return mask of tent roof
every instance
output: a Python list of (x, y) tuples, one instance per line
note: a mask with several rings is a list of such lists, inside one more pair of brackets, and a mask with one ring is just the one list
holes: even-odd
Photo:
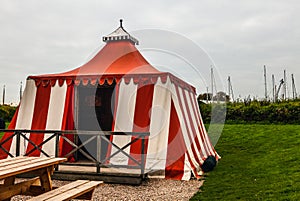
[(49, 74), (33, 76), (29, 76), (28, 79), (33, 79), (36, 81), (36, 85), (42, 84), (44, 87), (50, 83), (53, 87), (57, 80), (60, 86), (66, 81), (68, 85), (72, 83), (78, 84), (82, 83), (85, 85), (90, 84), (94, 85), (98, 83), (102, 85), (105, 81), (109, 84), (113, 83), (114, 81), (119, 82), (120, 79), (124, 77), (129, 78), (133, 78), (135, 83), (141, 82), (148, 83), (155, 83), (158, 77), (165, 81), (167, 76), (171, 77), (172, 82), (176, 82), (182, 86), (195, 92), (195, 88), (185, 82), (169, 73), (159, 71), (146, 60), (135, 46), (139, 42), (127, 32), (126, 32), (122, 26), (122, 21), (120, 21), (120, 27), (110, 34), (103, 37), (103, 41), (107, 43), (90, 61), (83, 65), (70, 71), (54, 74)]
[(114, 31), (108, 35), (103, 37), (103, 41), (107, 43), (90, 61), (83, 65), (73, 70), (67, 72), (56, 74), (52, 74), (36, 76), (30, 76), (30, 78), (55, 77), (70, 77), (95, 75), (130, 74), (141, 74), (158, 73), (160, 72), (148, 63), (135, 46), (135, 44), (138, 44), (138, 40), (131, 36), (123, 27), (121, 18), (120, 22), (120, 26)]
[(83, 65), (73, 70), (67, 72), (56, 74), (52, 74), (36, 76), (30, 76), (30, 78), (55, 77), (71, 77), (82, 76), (97, 75), (128, 74), (140, 74), (161, 73), (159, 71), (149, 64), (146, 60), (132, 43), (128, 41), (118, 41), (107, 43), (90, 61)]

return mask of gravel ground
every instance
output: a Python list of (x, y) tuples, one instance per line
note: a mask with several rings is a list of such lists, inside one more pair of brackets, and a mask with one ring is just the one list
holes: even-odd
[[(160, 179), (150, 179), (137, 186), (126, 185), (112, 184), (104, 184), (97, 187), (94, 193), (93, 198), (94, 201), (103, 200), (111, 201), (116, 200), (163, 200), (189, 200), (198, 190), (205, 180), (195, 180), (195, 179), (188, 181), (180, 181)], [(27, 200), (31, 197), (27, 196), (15, 196), (10, 200), (15, 201)], [(60, 186), (64, 185), (70, 182), (65, 181), (53, 180), (53, 186)]]

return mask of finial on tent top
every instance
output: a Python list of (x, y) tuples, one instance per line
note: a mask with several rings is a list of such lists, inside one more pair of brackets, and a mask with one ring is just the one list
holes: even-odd
[(108, 35), (103, 37), (103, 41), (107, 43), (109, 42), (124, 41), (128, 41), (135, 45), (138, 45), (139, 43), (139, 41), (128, 33), (123, 27), (123, 19), (120, 19), (120, 27), (115, 30), (115, 31)]
[(122, 23), (123, 23), (123, 19), (120, 19), (120, 27), (123, 28)]

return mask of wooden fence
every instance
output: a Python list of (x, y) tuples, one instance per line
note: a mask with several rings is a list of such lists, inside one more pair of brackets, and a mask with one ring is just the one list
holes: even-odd
[[(69, 157), (79, 152), (89, 160), (89, 163), (76, 163), (68, 162), (61, 165), (87, 166), (96, 167), (96, 173), (100, 173), (101, 168), (106, 167), (136, 169), (140, 169), (140, 174), (143, 175), (145, 174), (145, 142), (147, 138), (151, 134), (148, 132), (124, 132), (102, 131), (69, 130), (64, 131), (58, 130), (16, 130), (0, 129), (0, 132), (7, 132), (12, 133), (11, 135), (0, 143), (0, 149), (6, 153), (10, 157), (14, 157), (22, 155), (27, 156), (31, 154), (37, 150), (46, 157), (50, 157), (50, 155), (43, 149), (43, 145), (51, 140), (55, 139), (55, 157)], [(137, 160), (124, 150), (140, 140), (141, 140), (141, 149), (140, 160)], [(133, 161), (133, 165), (124, 165), (110, 164), (109, 160), (120, 153), (126, 156), (129, 160)], [(131, 136), (131, 141), (124, 145), (125, 146), (120, 147), (108, 139), (107, 136), (121, 136)], [(116, 148), (117, 151), (112, 154), (101, 159), (101, 142), (106, 142), (112, 147)], [(41, 134), (48, 134), (40, 144), (36, 144), (25, 135), (28, 133)], [(68, 153), (63, 156), (59, 155), (61, 152), (59, 143), (61, 138), (66, 142), (71, 145), (73, 149)], [(93, 157), (83, 148), (89, 143), (93, 141), (97, 142), (96, 143), (96, 147), (97, 153), (95, 157)], [(14, 137), (16, 138), (15, 153), (14, 155), (4, 148), (4, 144), (9, 142)], [(34, 147), (30, 150), (27, 150), (25, 154), (20, 154), (21, 140), (22, 138)], [(86, 140), (81, 142), (81, 144), (76, 143), (76, 140), (73, 141), (66, 137), (66, 133), (68, 135), (74, 135), (74, 139), (78, 139), (78, 136), (85, 135)]]

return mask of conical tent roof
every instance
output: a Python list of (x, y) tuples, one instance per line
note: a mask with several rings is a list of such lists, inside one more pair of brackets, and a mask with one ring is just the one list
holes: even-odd
[(83, 65), (73, 70), (67, 72), (56, 74), (52, 74), (36, 76), (30, 76), (31, 78), (62, 77), (88, 76), (91, 75), (101, 75), (134, 74), (138, 74), (161, 73), (148, 63), (148, 62), (141, 54), (133, 44), (128, 41), (119, 41), (117, 42), (110, 42), (105, 45), (90, 61)]
[(71, 78), (81, 78), (86, 76), (97, 75), (105, 76), (108, 75), (115, 75), (138, 74), (156, 74), (161, 73), (146, 60), (135, 46), (135, 44), (138, 44), (138, 40), (133, 37), (127, 32), (125, 30), (122, 25), (122, 20), (120, 20), (120, 27), (110, 34), (103, 37), (103, 41), (107, 43), (92, 59), (85, 64), (73, 70), (62, 73), (54, 74), (50, 74), (35, 76), (30, 76), (28, 77), (36, 80), (40, 79), (43, 80), (51, 78), (51, 79), (56, 78), (66, 79)]
[(139, 43), (138, 40), (125, 31), (122, 25), (122, 20), (120, 20), (120, 27), (108, 35), (103, 37), (103, 41), (107, 43), (92, 59), (85, 64), (70, 71), (54, 74), (49, 74), (33, 76), (29, 76), (28, 79), (34, 79), (37, 86), (41, 84), (45, 86), (49, 84), (53, 87), (57, 82), (61, 86), (66, 81), (68, 85), (74, 83), (78, 86), (81, 82), (84, 85), (90, 84), (94, 85), (99, 82), (100, 86), (106, 82), (109, 84), (113, 83), (114, 81), (118, 83), (122, 78), (134, 78), (134, 83), (144, 82), (146, 84), (155, 83), (159, 76), (163, 82), (169, 77), (172, 81), (191, 91), (196, 92), (194, 87), (168, 72), (161, 72), (154, 67), (146, 60), (135, 46)]

